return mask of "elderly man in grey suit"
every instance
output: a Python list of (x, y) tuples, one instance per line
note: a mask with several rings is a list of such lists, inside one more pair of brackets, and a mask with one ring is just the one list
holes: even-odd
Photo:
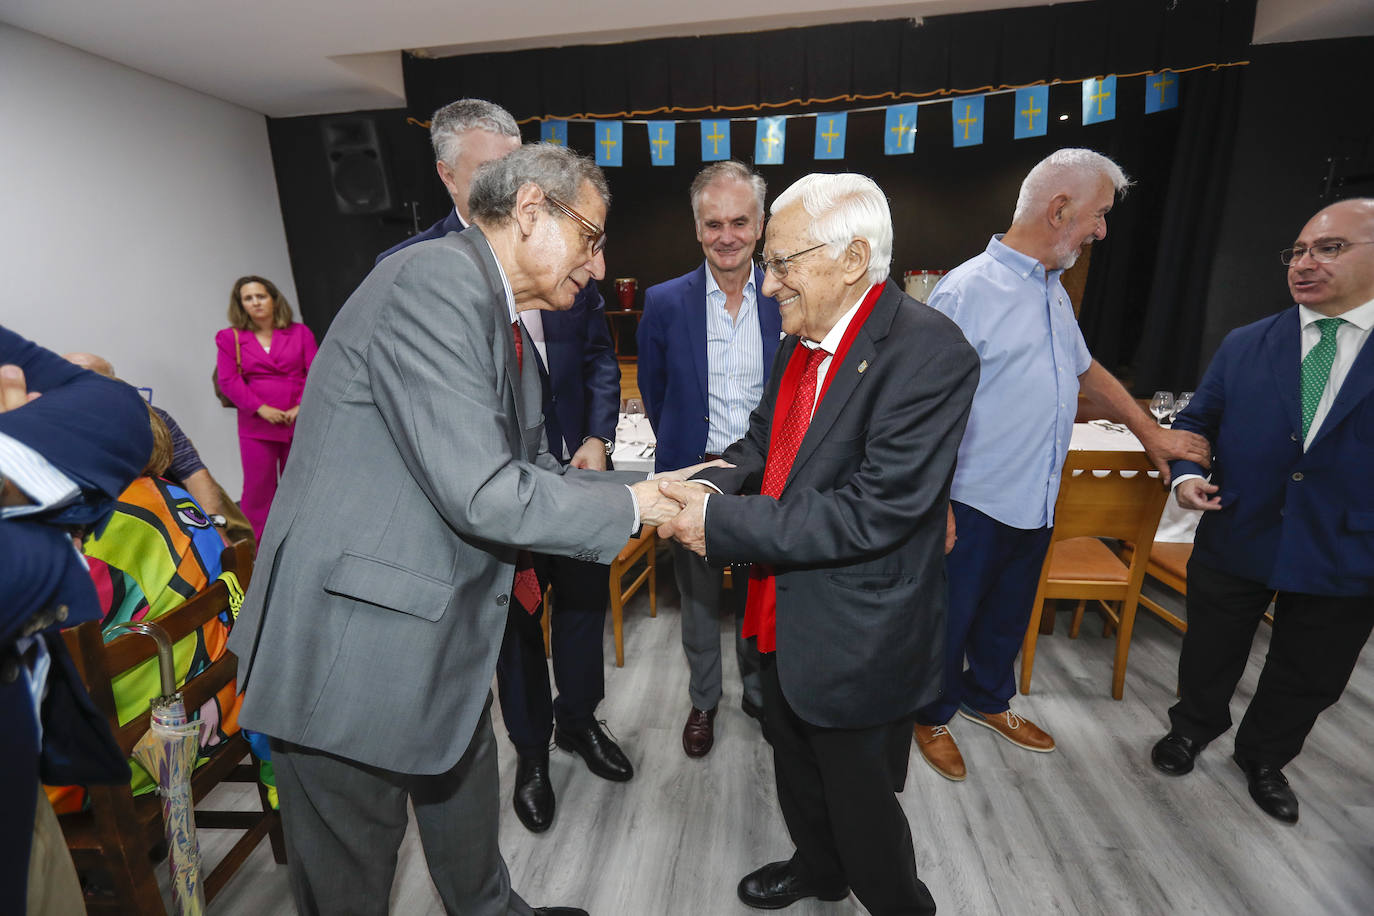
[(499, 796), (489, 691), (511, 601), (538, 602), (537, 583), (529, 595), (525, 550), (608, 563), (640, 525), (664, 522), (678, 507), (637, 475), (586, 472), (560, 466), (546, 451), (538, 371), (515, 317), (521, 308), (567, 309), (582, 286), (604, 275), (603, 244), (609, 189), (598, 167), (561, 147), (527, 146), (481, 168), (468, 201), (476, 230), (423, 242), (382, 261), (337, 315), (311, 372), (293, 451), (259, 549), (257, 569), (229, 646), (239, 655), (243, 726), (271, 735), (290, 862), (292, 891), (300, 913), (385, 913), (410, 800), (432, 877), (449, 914), (581, 913), (567, 907), (534, 912), (512, 889), (497, 843)]

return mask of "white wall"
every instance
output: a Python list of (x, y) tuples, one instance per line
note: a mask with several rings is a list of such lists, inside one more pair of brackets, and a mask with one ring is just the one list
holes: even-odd
[(242, 480), (233, 410), (222, 408), (213, 396), (209, 375), (215, 360), (214, 332), (225, 325), (229, 291), (236, 277), (253, 272), (271, 279), (296, 304), (264, 116), (0, 23), (0, 322), (56, 352), (91, 351), (109, 358), (125, 381), (153, 388), (153, 403), (169, 411), (189, 434), (212, 472), (236, 499)]

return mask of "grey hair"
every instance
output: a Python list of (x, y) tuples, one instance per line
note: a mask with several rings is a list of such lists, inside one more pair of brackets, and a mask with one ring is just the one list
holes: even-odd
[(520, 147), (503, 157), (483, 164), (477, 171), (471, 185), (468, 206), (473, 219), (495, 226), (503, 224), (512, 217), (519, 190), (527, 184), (534, 184), (568, 205), (576, 200), (584, 183), (590, 183), (609, 209), (611, 199), (610, 188), (602, 171), (593, 160), (556, 143), (537, 143)]
[(503, 108), (491, 102), (479, 99), (466, 98), (451, 103), (436, 110), (431, 118), (430, 135), (436, 159), (453, 167), (461, 153), (462, 134), (473, 129), (482, 129), (495, 134), (519, 138), (521, 133), (512, 115)]
[(1116, 192), (1123, 195), (1132, 183), (1119, 165), (1109, 158), (1092, 150), (1081, 148), (1063, 148), (1052, 153), (1033, 167), (1023, 180), (1012, 219), (1014, 225), (1034, 218), (1034, 214), (1056, 194), (1066, 191), (1075, 197), (1091, 178), (1105, 177), (1110, 180)]
[(893, 230), (889, 203), (884, 193), (872, 179), (855, 173), (827, 174), (812, 173), (799, 179), (777, 197), (769, 210), (774, 216), (792, 203), (800, 201), (806, 213), (812, 217), (809, 233), (812, 241), (825, 246), (828, 256), (837, 257), (853, 239), (861, 238), (867, 241), (871, 253), (867, 275), (868, 283), (877, 283), (887, 279), (891, 263)]
[(732, 159), (713, 163), (705, 167), (695, 176), (690, 189), (690, 196), (694, 219), (699, 219), (699, 208), (701, 196), (709, 185), (718, 180), (736, 180), (747, 183), (753, 192), (757, 203), (757, 216), (761, 219), (764, 213), (766, 189), (766, 184), (764, 178), (741, 162)]

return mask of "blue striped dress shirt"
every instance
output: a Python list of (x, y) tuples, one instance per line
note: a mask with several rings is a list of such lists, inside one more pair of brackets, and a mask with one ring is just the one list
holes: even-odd
[(756, 305), (756, 293), (752, 270), (743, 291), (743, 300), (733, 321), (725, 309), (726, 297), (708, 264), (706, 272), (707, 348), (709, 426), (705, 452), (719, 455), (747, 432), (749, 416), (761, 399), (764, 387), (763, 347)]

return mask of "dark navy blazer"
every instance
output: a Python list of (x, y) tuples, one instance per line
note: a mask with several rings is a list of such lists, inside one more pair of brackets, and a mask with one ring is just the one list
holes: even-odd
[[(706, 329), (706, 263), (691, 272), (647, 289), (643, 315), (637, 331), (638, 355), (638, 386), (657, 439), (656, 471), (674, 470), (702, 461), (709, 430), (708, 371)], [(781, 322), (776, 301), (760, 294), (763, 278), (760, 268), (754, 267), (757, 312), (762, 340), (761, 384), (767, 381), (779, 341)]]
[[(1228, 333), (1209, 366), (1191, 403), (1175, 421), (1174, 428), (1200, 433), (1213, 444), (1212, 482), (1218, 486), (1222, 509), (1204, 513), (1195, 538), (1193, 558), (1210, 567), (1281, 590), (1332, 596), (1374, 596), (1374, 345), (1366, 344), (1348, 373), (1330, 411), (1306, 452), (1302, 447), (1300, 390), (1300, 323), (1297, 306)], [(1197, 464), (1177, 460), (1170, 465), (1174, 476), (1208, 473)]]

